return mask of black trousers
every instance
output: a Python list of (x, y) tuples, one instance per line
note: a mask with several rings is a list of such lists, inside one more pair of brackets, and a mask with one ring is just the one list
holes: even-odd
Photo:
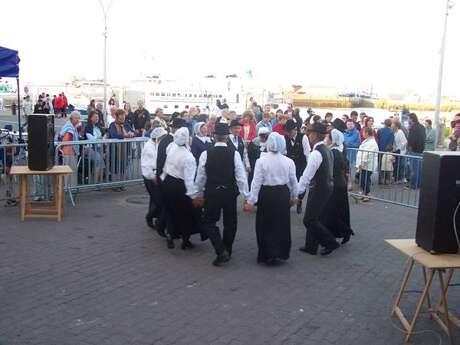
[(331, 231), (321, 222), (321, 216), (322, 216), (326, 205), (332, 193), (332, 190), (319, 190), (315, 188), (311, 188), (309, 191), (303, 222), (307, 230), (306, 235), (305, 248), (310, 251), (316, 252), (318, 248), (318, 245), (328, 248), (334, 246), (336, 242), (335, 238)]
[[(231, 256), (233, 243), (234, 241), (237, 229), (237, 196), (234, 190), (220, 188), (218, 189), (206, 190), (203, 221), (203, 229), (207, 234), (214, 248), (217, 255), (221, 255), (226, 250)], [(221, 211), (223, 214), (223, 235), (221, 236), (219, 228), (216, 224), (220, 219)]]
[(155, 184), (152, 180), (144, 178), (144, 184), (148, 192), (150, 197), (149, 202), (149, 206), (148, 211), (146, 217), (147, 220), (159, 219), (162, 213), (161, 193), (159, 186)]

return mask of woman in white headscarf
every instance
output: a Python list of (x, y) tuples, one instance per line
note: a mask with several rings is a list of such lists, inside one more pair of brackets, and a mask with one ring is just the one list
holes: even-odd
[(199, 222), (199, 218), (192, 204), (192, 199), (197, 193), (194, 181), (196, 170), (196, 161), (189, 149), (189, 132), (187, 128), (183, 127), (174, 132), (174, 143), (169, 145), (167, 156), (163, 172), (165, 176), (162, 186), (162, 190), (167, 216), (168, 230), (166, 235), (168, 248), (174, 248), (174, 244), (173, 240), (176, 238), (182, 238), (182, 249), (194, 248), (190, 240), (190, 236), (195, 233), (198, 233), (200, 228)]
[(195, 124), (194, 129), (195, 136), (193, 137), (191, 147), (191, 151), (196, 160), (198, 166), (199, 157), (203, 151), (205, 151), (213, 145), (211, 138), (208, 135), (208, 128), (205, 122), (199, 122)]
[(290, 219), (291, 219), (290, 208), (294, 201), (297, 195), (297, 185), (296, 170), (294, 162), (282, 154), (285, 150), (285, 141), (284, 137), (274, 132), (269, 135), (266, 145), (267, 153), (261, 156), (256, 162), (253, 180), (251, 186), (251, 193), (248, 202), (245, 206), (246, 211), (251, 211), (257, 202), (256, 227), (256, 231), (258, 247), (258, 263), (274, 264), (278, 259), (287, 260), (290, 254), (291, 242)]
[(347, 188), (346, 165), (345, 157), (343, 153), (343, 149), (344, 137), (343, 133), (336, 129), (334, 129), (325, 137), (325, 144), (329, 146), (333, 154), (334, 159), (333, 170), (333, 181), (334, 183), (333, 192), (324, 210), (322, 217), (322, 223), (328, 228), (329, 228), (336, 238), (342, 238), (342, 244), (346, 244), (354, 233), (350, 226), (350, 214)]
[(154, 219), (159, 220), (162, 209), (159, 187), (156, 181), (156, 172), (157, 150), (159, 142), (168, 134), (164, 128), (158, 127), (153, 130), (151, 134), (151, 139), (144, 144), (141, 155), (141, 168), (145, 186), (150, 196), (149, 207), (146, 217), (146, 221), (148, 226), (157, 230), (163, 237), (164, 235), (157, 225), (154, 224)]

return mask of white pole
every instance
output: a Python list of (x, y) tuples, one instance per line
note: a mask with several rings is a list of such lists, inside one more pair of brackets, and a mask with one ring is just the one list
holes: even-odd
[(435, 147), (436, 149), (439, 138), (439, 135), (441, 135), (440, 130), (440, 114), (441, 106), (442, 88), (443, 70), (445, 51), (446, 39), (449, 10), (452, 8), (453, 4), (450, 0), (446, 0), (446, 7), (444, 25), (441, 43), (440, 56), (438, 76), (438, 80), (436, 100), (435, 115), (434, 119), (436, 131), (435, 132)]
[(106, 9), (103, 4), (102, 0), (99, 0), (103, 13), (104, 17), (104, 30), (103, 34), (104, 38), (104, 61), (103, 65), (104, 71), (103, 79), (104, 87), (104, 121), (107, 126), (107, 118), (108, 114), (107, 107), (107, 52), (107, 42), (108, 30), (107, 23), (108, 13), (111, 6), (114, 0), (111, 0)]

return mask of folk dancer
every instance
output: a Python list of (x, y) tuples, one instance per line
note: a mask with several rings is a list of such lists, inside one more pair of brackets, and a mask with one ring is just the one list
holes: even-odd
[(325, 247), (320, 251), (320, 255), (327, 255), (339, 247), (339, 246), (330, 230), (322, 223), (321, 219), (326, 205), (333, 191), (333, 154), (323, 141), (327, 133), (326, 126), (321, 123), (315, 123), (308, 128), (308, 137), (313, 149), (310, 155), (308, 164), (298, 184), (297, 192), (299, 195), (305, 191), (307, 186), (309, 186), (309, 192), (303, 222), (307, 230), (306, 237), (305, 246), (300, 248), (301, 251), (308, 253), (312, 255), (317, 255), (318, 245)]

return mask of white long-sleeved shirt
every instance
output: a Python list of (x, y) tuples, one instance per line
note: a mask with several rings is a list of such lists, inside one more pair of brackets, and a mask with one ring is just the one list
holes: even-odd
[[(246, 201), (249, 197), (249, 190), (247, 178), (245, 170), (241, 159), (239, 154), (236, 150), (234, 153), (234, 164), (235, 168), (234, 170), (236, 182), (240, 193), (244, 196)], [(200, 156), (199, 161), (196, 179), (195, 180), (196, 187), (199, 194), (203, 193), (207, 181), (206, 168), (205, 170), (207, 159), (207, 151), (204, 151)], [(216, 147), (220, 146), (227, 147), (226, 143), (219, 142), (215, 144)]]
[[(249, 163), (248, 153), (246, 147), (244, 147), (243, 156), (243, 163), (245, 168), (251, 167), (250, 166), (250, 161)], [(236, 150), (238, 150), (238, 137), (237, 137), (230, 133), (229, 138), (235, 149)]]
[(319, 168), (321, 164), (323, 159), (321, 153), (315, 148), (320, 145), (325, 143), (322, 141), (315, 144), (309, 156), (308, 163), (298, 183), (297, 188), (298, 196), (304, 192)]
[(261, 156), (256, 162), (253, 180), (251, 186), (251, 193), (248, 201), (251, 205), (257, 203), (260, 190), (263, 185), (268, 186), (274, 186), (287, 185), (290, 191), (291, 199), (295, 199), (297, 196), (297, 182), (295, 164), (291, 159), (279, 153), (268, 152)]
[(360, 168), (364, 170), (375, 172), (378, 171), (378, 153), (379, 149), (374, 137), (369, 137), (362, 142), (359, 148), (356, 159), (356, 168)]
[(150, 140), (146, 142), (142, 150), (141, 157), (141, 165), (142, 175), (147, 179), (153, 179), (156, 175), (157, 148), (157, 144)]
[(400, 150), (400, 154), (405, 155), (407, 151), (407, 141), (406, 136), (405, 136), (403, 131), (399, 129), (398, 129), (394, 136), (394, 151)]
[(186, 188), (186, 195), (191, 197), (197, 194), (196, 187), (194, 182), (196, 171), (196, 161), (191, 152), (184, 146), (179, 146), (172, 142), (167, 148), (168, 152), (164, 168), (164, 174), (183, 180)]

